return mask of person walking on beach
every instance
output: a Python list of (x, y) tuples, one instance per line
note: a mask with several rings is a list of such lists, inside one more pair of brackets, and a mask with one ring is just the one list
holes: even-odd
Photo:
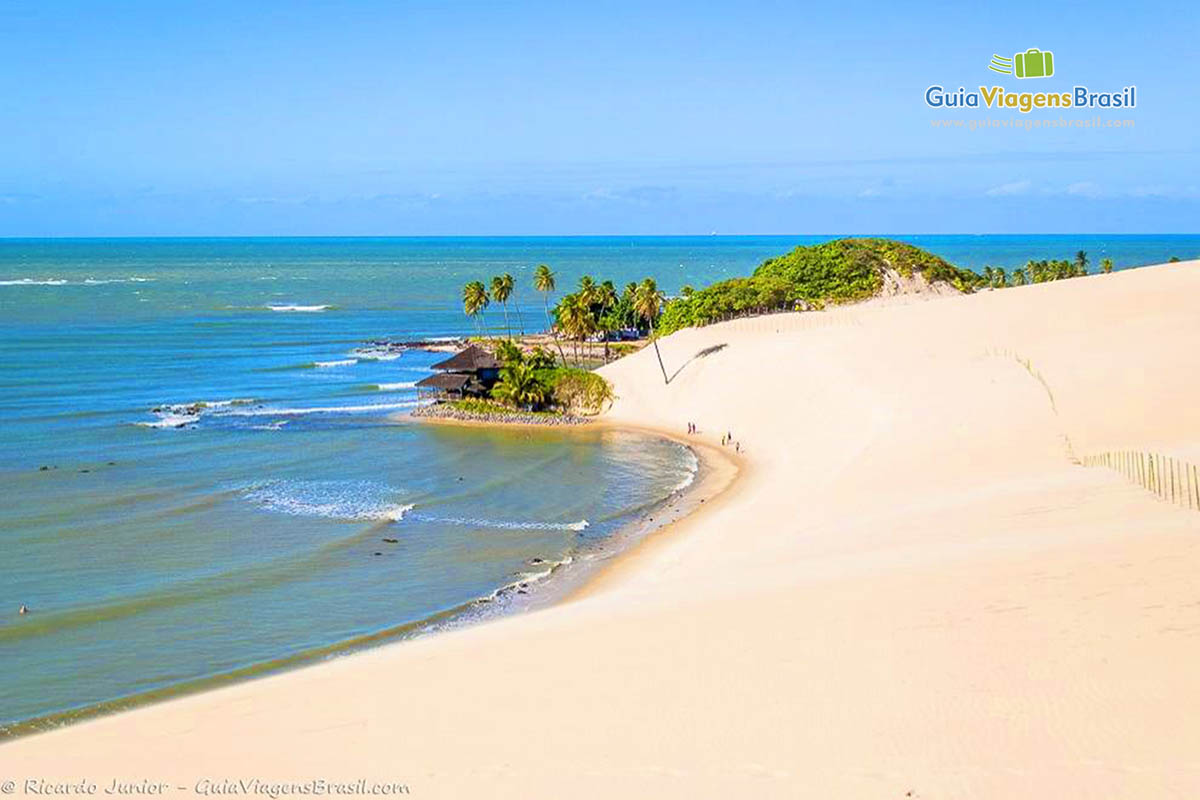
[(21, 604), (19, 608), (19, 614), (24, 615), (28, 614), (28, 608), (26, 604)]

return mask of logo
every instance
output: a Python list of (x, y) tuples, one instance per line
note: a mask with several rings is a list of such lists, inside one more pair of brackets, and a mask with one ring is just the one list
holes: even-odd
[[(974, 91), (961, 84), (956, 90), (948, 88), (943, 84), (933, 84), (926, 89), (924, 99), (927, 107), (943, 109), (987, 109), (1013, 111), (1022, 114), (1045, 110), (1072, 109), (1131, 109), (1137, 106), (1137, 86), (1130, 85), (1107, 91), (1094, 91), (1086, 85), (1078, 84), (1059, 87), (1047, 87), (1045, 91), (1010, 91), (999, 85), (981, 85)], [(1008, 57), (993, 54), (987, 67), (990, 71), (1019, 79), (1050, 78), (1056, 75), (1054, 54), (1050, 51), (1031, 48)]]
[(1018, 79), (1051, 77), (1054, 73), (1054, 64), (1053, 53), (1049, 51), (1042, 51), (1036, 48), (1031, 48), (1023, 53), (1017, 53), (1011, 58), (1004, 57), (994, 54), (988, 68), (996, 73), (1015, 75)]

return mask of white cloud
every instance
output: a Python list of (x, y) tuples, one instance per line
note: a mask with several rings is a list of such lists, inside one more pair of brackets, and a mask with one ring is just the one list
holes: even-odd
[(999, 196), (1010, 196), (1026, 194), (1032, 187), (1032, 182), (1029, 180), (1020, 180), (995, 186), (985, 191), (985, 195), (994, 197)]
[(1104, 193), (1099, 185), (1090, 181), (1081, 181), (1069, 185), (1066, 189), (1066, 194), (1090, 198), (1098, 198)]

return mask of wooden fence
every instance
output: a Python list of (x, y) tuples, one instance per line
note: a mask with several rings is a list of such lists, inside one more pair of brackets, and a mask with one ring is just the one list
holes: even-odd
[(1126, 450), (1119, 450), (1086, 456), (1080, 461), (1084, 466), (1109, 468), (1118, 472), (1134, 483), (1155, 494), (1162, 500), (1193, 510), (1200, 510), (1200, 479), (1196, 465), (1163, 454)]

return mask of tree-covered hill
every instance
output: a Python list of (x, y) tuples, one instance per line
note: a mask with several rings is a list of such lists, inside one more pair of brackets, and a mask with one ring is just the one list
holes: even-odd
[(801, 246), (787, 254), (764, 261), (750, 277), (725, 280), (671, 301), (664, 310), (658, 329), (663, 335), (684, 327), (706, 324), (735, 316), (866, 300), (883, 292), (886, 286), (948, 287), (960, 292), (969, 292), (982, 285), (983, 279), (974, 272), (956, 267), (938, 256), (906, 243), (880, 238), (845, 238), (805, 247)]

